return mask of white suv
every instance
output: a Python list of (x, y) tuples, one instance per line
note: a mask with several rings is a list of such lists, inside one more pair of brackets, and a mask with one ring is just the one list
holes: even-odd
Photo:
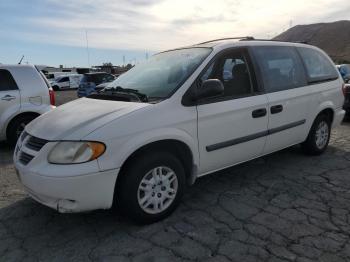
[(0, 64), (0, 141), (7, 139), (10, 144), (15, 144), (19, 136), (24, 129), (25, 125), (38, 116), (54, 108), (54, 94), (45, 77), (32, 65), (4, 65)]
[(316, 155), (322, 153), (328, 145), (331, 128), (340, 124), (344, 116), (342, 86), (343, 81), (329, 57), (318, 48), (302, 44), (254, 40), (248, 38), (239, 40), (213, 41), (159, 53), (125, 73), (102, 91), (66, 104), (51, 112), (40, 117), (26, 127), (26, 131), (19, 140), (13, 157), (20, 179), (30, 195), (39, 202), (62, 212), (73, 212), (110, 208), (115, 204), (132, 219), (145, 223), (154, 222), (170, 214), (179, 203), (187, 185), (193, 183), (197, 177), (247, 161), (299, 143), (307, 153)]

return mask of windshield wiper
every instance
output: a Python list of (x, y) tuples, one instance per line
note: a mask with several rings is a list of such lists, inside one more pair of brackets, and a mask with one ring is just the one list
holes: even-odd
[(99, 93), (115, 95), (121, 94), (125, 94), (131, 96), (140, 102), (148, 102), (148, 98), (147, 95), (142, 93), (135, 89), (125, 88), (123, 88), (119, 86), (115, 87), (111, 87), (102, 89)]
[(137, 90), (133, 89), (125, 88), (119, 86), (115, 87), (111, 87), (105, 88), (100, 91), (94, 92), (89, 95), (88, 98), (100, 99), (111, 100), (125, 101), (134, 102), (149, 102), (148, 96), (145, 94), (141, 93)]

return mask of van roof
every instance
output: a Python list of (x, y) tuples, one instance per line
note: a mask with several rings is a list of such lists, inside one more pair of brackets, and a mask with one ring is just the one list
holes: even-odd
[(256, 38), (249, 36), (245, 36), (247, 37), (233, 37), (217, 39), (207, 41), (189, 46), (182, 47), (164, 51), (165, 52), (178, 49), (198, 47), (204, 47), (216, 49), (223, 49), (232, 47), (245, 46), (267, 46), (265, 45), (274, 46), (286, 46), (309, 47), (318, 49), (314, 46), (305, 43), (293, 42), (279, 41), (275, 40), (259, 39), (254, 39)]
[(260, 39), (256, 39), (252, 37), (243, 37), (241, 38), (228, 38), (216, 39), (208, 41), (193, 45), (193, 46), (204, 47), (223, 47), (231, 45), (240, 46), (251, 46), (261, 45), (282, 46), (311, 46), (307, 44), (302, 42), (291, 42), (272, 40)]

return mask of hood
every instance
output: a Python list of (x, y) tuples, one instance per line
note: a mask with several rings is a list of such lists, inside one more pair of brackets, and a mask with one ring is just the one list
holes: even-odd
[(48, 140), (79, 140), (95, 130), (110, 122), (137, 110), (151, 105), (150, 104), (101, 100), (95, 99), (81, 98), (58, 107), (51, 111), (42, 115), (26, 126), (26, 131), (30, 134), (37, 137)]

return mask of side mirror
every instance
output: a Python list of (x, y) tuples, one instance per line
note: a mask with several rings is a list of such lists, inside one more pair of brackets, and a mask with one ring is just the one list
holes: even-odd
[(196, 90), (196, 100), (200, 100), (200, 99), (218, 96), (223, 94), (224, 92), (224, 87), (221, 81), (217, 79), (208, 79), (203, 82), (200, 88)]

